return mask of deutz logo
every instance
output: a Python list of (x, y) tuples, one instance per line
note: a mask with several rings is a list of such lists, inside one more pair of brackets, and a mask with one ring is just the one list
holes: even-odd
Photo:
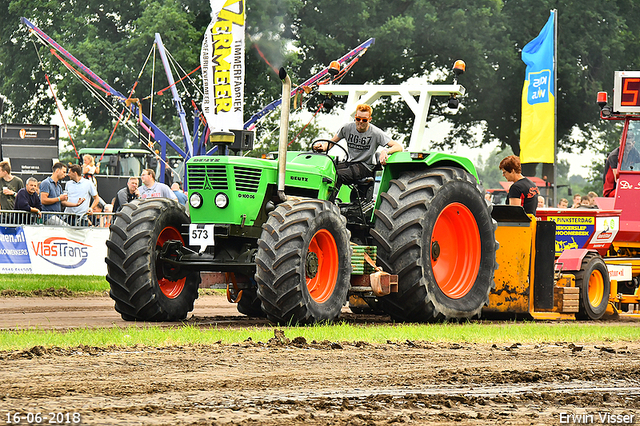
[(290, 176), (290, 179), (295, 181), (299, 181), (308, 182), (308, 178), (299, 176)]
[(208, 174), (206, 174), (205, 177), (205, 182), (203, 188), (205, 190), (211, 190), (213, 189), (210, 181), (209, 178)]

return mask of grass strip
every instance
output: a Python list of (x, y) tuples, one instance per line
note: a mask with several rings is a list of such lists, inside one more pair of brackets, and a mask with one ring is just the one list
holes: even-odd
[(52, 288), (57, 289), (65, 289), (69, 292), (104, 292), (109, 290), (109, 284), (103, 276), (50, 275), (30, 274), (0, 274), (0, 292), (9, 293), (13, 292), (21, 295), (36, 292)]
[(640, 339), (640, 327), (629, 325), (607, 325), (572, 323), (547, 323), (517, 322), (493, 323), (473, 322), (458, 324), (407, 324), (370, 326), (341, 323), (333, 325), (319, 325), (303, 327), (251, 327), (242, 329), (220, 328), (202, 328), (192, 325), (178, 326), (167, 328), (154, 326), (99, 329), (77, 329), (64, 332), (48, 330), (17, 330), (0, 332), (0, 347), (1, 351), (28, 349), (36, 346), (68, 348), (83, 345), (99, 347), (118, 346), (126, 347), (138, 345), (161, 347), (176, 345), (207, 345), (216, 343), (231, 344), (242, 342), (250, 338), (255, 342), (266, 342), (274, 336), (274, 329), (284, 330), (286, 338), (304, 337), (307, 341), (358, 342), (377, 343), (415, 341), (462, 343), (518, 343), (525, 344), (549, 342), (570, 342), (574, 343), (636, 341)]

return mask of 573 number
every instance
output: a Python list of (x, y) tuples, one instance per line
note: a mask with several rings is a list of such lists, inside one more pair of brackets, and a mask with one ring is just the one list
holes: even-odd
[(208, 239), (209, 235), (208, 230), (204, 229), (193, 229), (192, 231), (191, 238), (195, 240)]

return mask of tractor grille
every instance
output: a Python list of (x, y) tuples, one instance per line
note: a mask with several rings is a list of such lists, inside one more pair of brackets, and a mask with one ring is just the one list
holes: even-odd
[(200, 190), (227, 190), (228, 188), (226, 169), (224, 165), (211, 165), (197, 164), (197, 165), (188, 165), (188, 183), (189, 189)]
[(249, 192), (257, 192), (259, 186), (261, 175), (261, 169), (257, 169), (244, 167), (235, 166), (234, 169), (234, 176), (236, 188), (238, 191)]

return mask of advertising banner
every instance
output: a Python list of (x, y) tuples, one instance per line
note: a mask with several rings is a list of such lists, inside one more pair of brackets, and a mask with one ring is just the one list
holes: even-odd
[(18, 227), (0, 227), (0, 273), (14, 273), (60, 275), (107, 275), (105, 259), (107, 250), (105, 243), (108, 237), (109, 228), (82, 228), (27, 226)]
[(606, 248), (612, 243), (619, 229), (619, 217), (615, 216), (601, 216), (595, 217), (590, 215), (577, 217), (567, 216), (549, 216), (547, 220), (556, 222), (555, 254), (558, 256), (565, 250), (582, 248), (595, 249)]
[(245, 63), (244, 65), (245, 7), (245, 0), (211, 0), (212, 14), (212, 20), (205, 32), (201, 52), (201, 64), (204, 94), (202, 108), (210, 129), (214, 131), (218, 131), (243, 128), (243, 107)]
[(556, 217), (550, 216), (547, 220), (556, 222), (556, 232), (555, 251), (556, 255), (560, 255), (564, 250), (581, 248), (585, 247), (594, 229), (595, 223), (595, 218), (591, 216), (579, 217), (563, 217), (565, 216)]

